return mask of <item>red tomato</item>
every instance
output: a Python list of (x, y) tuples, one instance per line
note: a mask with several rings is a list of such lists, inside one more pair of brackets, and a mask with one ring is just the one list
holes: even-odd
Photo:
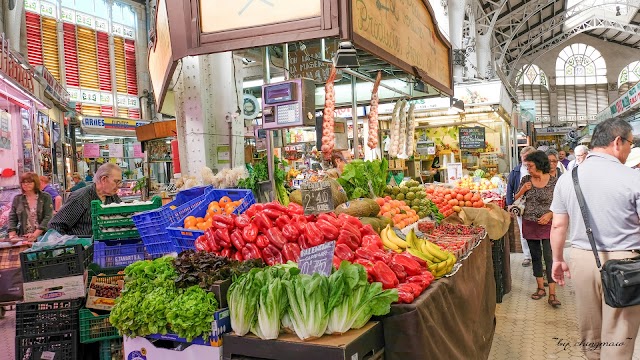
[(457, 194), (456, 196), (456, 200), (460, 201), (464, 200), (464, 196), (461, 194)]
[(448, 204), (452, 206), (454, 206), (458, 205), (458, 200), (454, 199), (452, 199), (448, 201)]
[(473, 203), (473, 207), (476, 208), (482, 208), (484, 205), (485, 204), (481, 201), (477, 201)]

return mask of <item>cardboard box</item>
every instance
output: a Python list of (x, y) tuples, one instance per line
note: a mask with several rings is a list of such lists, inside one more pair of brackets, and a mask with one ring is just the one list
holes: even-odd
[[(124, 288), (124, 275), (113, 275), (103, 276), (99, 275), (92, 277), (90, 282), (87, 296), (86, 307), (91, 309), (104, 310), (111, 310), (115, 304), (115, 299)], [(106, 297), (104, 296), (98, 296), (98, 288), (111, 288), (111, 296)]]
[(370, 322), (362, 328), (350, 331), (341, 335), (325, 335), (318, 339), (307, 341), (302, 341), (294, 334), (281, 334), (277, 340), (263, 340), (253, 335), (248, 335), (241, 337), (232, 333), (224, 335), (223, 360), (230, 360), (244, 356), (263, 359), (284, 360), (358, 360), (376, 358), (384, 349), (384, 336), (382, 322)]
[(221, 348), (194, 344), (184, 346), (179, 343), (168, 342), (159, 340), (152, 340), (142, 337), (138, 337), (132, 338), (124, 337), (124, 359), (166, 360), (173, 360), (177, 359), (184, 360), (214, 360), (221, 359)]
[(212, 333), (207, 341), (204, 340), (200, 337), (194, 339), (190, 342), (183, 338), (181, 338), (174, 334), (154, 334), (146, 337), (150, 339), (161, 340), (165, 340), (183, 343), (205, 346), (218, 347), (222, 346), (222, 334), (231, 331), (230, 314), (229, 309), (225, 308), (214, 313), (214, 320), (212, 323)]
[(26, 282), (23, 284), (24, 294), (24, 302), (38, 302), (50, 300), (63, 300), (80, 298), (86, 296), (86, 291), (87, 271), (83, 275), (79, 275), (68, 277), (30, 282)]

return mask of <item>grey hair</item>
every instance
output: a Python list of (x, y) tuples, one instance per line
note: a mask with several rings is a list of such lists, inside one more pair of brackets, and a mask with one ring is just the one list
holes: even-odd
[(579, 145), (574, 148), (574, 152), (577, 156), (578, 153), (585, 153), (585, 154), (589, 152), (589, 148), (585, 145)]
[(592, 137), (591, 142), (592, 148), (607, 148), (618, 136), (625, 139), (632, 131), (631, 125), (623, 119), (616, 118), (614, 119), (608, 119), (599, 123), (595, 128)]
[(117, 165), (113, 163), (106, 163), (102, 165), (101, 165), (96, 172), (94, 179), (94, 181), (98, 182), (103, 176), (108, 176), (112, 174), (116, 170), (122, 172), (121, 168)]
[(522, 149), (520, 152), (521, 156), (523, 154), (526, 154), (536, 150), (537, 149), (532, 146), (527, 146), (523, 148)]
[(559, 152), (552, 148), (548, 148), (545, 152), (547, 156), (556, 156), (557, 159), (559, 156)]

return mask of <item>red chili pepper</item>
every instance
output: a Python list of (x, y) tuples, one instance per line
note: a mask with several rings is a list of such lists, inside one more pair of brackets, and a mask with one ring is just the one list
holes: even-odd
[(375, 234), (376, 235), (364, 235), (362, 238), (361, 246), (363, 247), (367, 247), (371, 246), (375, 247), (379, 249), (384, 249), (383, 245), (382, 240), (379, 235)]
[(324, 236), (315, 223), (311, 222), (306, 225), (304, 232), (305, 237), (309, 246), (312, 247), (320, 245), (324, 242)]
[(409, 276), (418, 275), (422, 272), (422, 268), (419, 263), (410, 258), (406, 256), (402, 256), (401, 254), (396, 254), (393, 258), (392, 263), (396, 263), (402, 265), (405, 271)]
[(407, 292), (411, 292), (414, 296), (414, 298), (419, 296), (422, 292), (423, 290), (419, 284), (413, 283), (407, 282), (409, 283), (403, 283), (398, 286), (398, 290), (406, 291)]
[(353, 251), (347, 246), (344, 244), (337, 244), (334, 252), (336, 256), (343, 260), (353, 261), (355, 259), (355, 255)]
[(225, 257), (230, 258), (233, 256), (233, 253), (231, 249), (230, 248), (226, 248), (221, 251), (221, 256)]
[(232, 258), (239, 261), (244, 261), (244, 258), (241, 252), (242, 251), (237, 251), (233, 254)]
[(291, 220), (288, 215), (284, 214), (283, 214), (275, 220), (275, 223), (277, 227), (281, 229), (286, 225), (290, 224)]
[(242, 231), (241, 229), (237, 229), (232, 232), (231, 231), (230, 237), (231, 243), (239, 252), (243, 249), (245, 245), (245, 241), (243, 239), (242, 234), (241, 236)]
[(360, 230), (363, 237), (366, 236), (378, 236), (378, 234), (373, 228), (370, 224), (366, 224), (368, 225), (364, 225)]
[(258, 227), (261, 232), (265, 232), (268, 229), (272, 228), (273, 224), (270, 218), (263, 212), (258, 213), (255, 215), (254, 222)]
[(337, 239), (339, 234), (339, 229), (327, 221), (325, 220), (320, 220), (320, 219), (315, 223), (318, 228), (323, 234), (326, 241), (332, 241)]
[(407, 274), (402, 265), (392, 262), (388, 263), (388, 267), (393, 271), (397, 278), (400, 283), (404, 282), (407, 276)]
[(272, 228), (267, 230), (265, 234), (270, 243), (276, 247), (281, 250), (283, 247), (287, 242), (286, 240), (279, 229), (275, 227)]
[(341, 230), (337, 242), (337, 244), (342, 244), (340, 243), (347, 245), (351, 250), (355, 251), (360, 247), (356, 236), (348, 231), (346, 230)]
[(251, 223), (242, 229), (242, 234), (243, 238), (247, 243), (251, 243), (255, 242), (258, 235), (258, 227), (252, 221)]
[(279, 218), (280, 216), (285, 215), (285, 212), (283, 212), (279, 210), (274, 209), (265, 207), (265, 208), (261, 213), (266, 215), (267, 216), (272, 220), (275, 220)]
[(298, 239), (300, 236), (300, 232), (296, 226), (292, 224), (287, 224), (282, 227), (282, 233), (285, 238), (288, 242), (292, 242), (295, 243)]
[(286, 207), (275, 201), (269, 203), (266, 203), (264, 206), (265, 209), (272, 209), (285, 213), (288, 211), (287, 207)]
[[(318, 215), (318, 221), (321, 220), (327, 221), (328, 222), (337, 228), (340, 228), (341, 223), (340, 222), (337, 218), (334, 213), (323, 213), (323, 214)], [(331, 214), (332, 214), (334, 215), (332, 216)]]
[(296, 262), (299, 260), (301, 250), (300, 250), (299, 246), (295, 243), (286, 243), (282, 249), (282, 253), (287, 261), (291, 261)]
[(348, 222), (344, 222), (342, 225), (341, 230), (344, 231), (344, 230), (348, 231), (356, 236), (358, 244), (360, 244), (362, 236), (361, 232), (360, 232), (359, 228)]
[(230, 248), (231, 246), (231, 241), (229, 233), (227, 229), (216, 229), (214, 235), (214, 237), (216, 241), (221, 247), (226, 248)]
[(234, 225), (231, 225), (231, 226), (226, 223), (218, 221), (212, 221), (212, 227), (215, 229), (229, 229)]
[(334, 255), (332, 260), (333, 266), (334, 267), (337, 269), (335, 270), (339, 269), (340, 265), (342, 261), (341, 259)]
[(304, 210), (302, 206), (298, 204), (291, 202), (290, 202), (287, 208), (287, 213), (292, 217), (295, 215), (304, 215)]
[(380, 261), (376, 261), (373, 267), (374, 273), (374, 277), (378, 282), (382, 283), (384, 289), (391, 289), (397, 287), (399, 283), (399, 281), (392, 269), (389, 268), (384, 262)]
[(251, 243), (247, 243), (243, 249), (242, 252), (243, 256), (245, 260), (252, 259), (260, 259), (262, 256), (260, 250), (257, 246), (256, 244)]
[(243, 228), (247, 226), (251, 223), (251, 221), (250, 217), (245, 214), (242, 214), (236, 217), (235, 216), (234, 222), (235, 226), (239, 228)]
[(261, 234), (258, 234), (256, 240), (256, 245), (260, 248), (262, 249), (267, 247), (270, 243), (268, 239), (265, 235)]
[(262, 249), (262, 257), (266, 264), (270, 266), (276, 265), (277, 264), (281, 264), (284, 262), (283, 259), (281, 252), (274, 246), (270, 244), (266, 248)]
[(247, 211), (244, 213), (251, 218), (253, 218), (256, 214), (264, 209), (264, 204), (258, 203), (251, 205)]
[(217, 214), (211, 217), (213, 223), (214, 222), (221, 222), (226, 224), (230, 227), (234, 226), (234, 221), (232, 217), (227, 215), (223, 215)]
[(195, 245), (196, 250), (210, 252), (211, 250), (208, 245), (206, 237), (203, 235), (197, 238), (194, 245)]
[(415, 297), (411, 291), (398, 290), (398, 295), (399, 297), (398, 302), (400, 303), (404, 303), (409, 304), (413, 302), (415, 298)]

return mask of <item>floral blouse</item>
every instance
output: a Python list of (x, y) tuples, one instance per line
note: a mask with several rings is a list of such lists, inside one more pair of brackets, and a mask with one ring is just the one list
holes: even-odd
[[(523, 215), (523, 219), (537, 222), (544, 214), (548, 213), (553, 199), (553, 195), (556, 183), (559, 178), (550, 176), (550, 178), (546, 186), (542, 188), (533, 187), (523, 195), (525, 198), (525, 206)], [(531, 176), (526, 174), (521, 181), (518, 189), (518, 193), (525, 183), (531, 181)]]

